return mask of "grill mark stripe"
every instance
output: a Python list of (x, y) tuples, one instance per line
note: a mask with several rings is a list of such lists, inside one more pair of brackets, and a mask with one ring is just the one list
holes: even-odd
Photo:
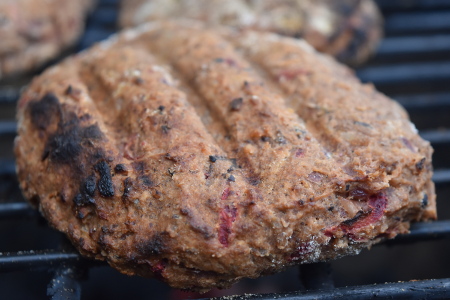
[[(247, 50), (247, 54), (250, 59), (261, 66), (276, 84), (287, 94), (291, 95), (288, 105), (294, 109), (302, 119), (306, 121), (308, 128), (313, 132), (325, 132), (325, 135), (316, 134), (319, 141), (327, 143), (329, 138), (334, 138), (338, 141), (347, 144), (337, 149), (344, 154), (348, 154), (350, 140), (344, 136), (345, 132), (339, 131), (332, 131), (327, 127), (326, 120), (322, 116), (328, 113), (343, 123), (347, 121), (345, 117), (360, 110), (361, 120), (352, 120), (363, 124), (365, 119), (369, 126), (386, 126), (385, 121), (405, 118), (406, 114), (399, 106), (367, 87), (356, 85), (357, 81), (352, 75), (349, 70), (332, 62), (324, 57), (311, 53), (312, 49), (305, 49), (307, 45), (298, 46), (302, 43), (285, 42), (281, 39), (277, 39), (272, 36), (262, 37), (256, 33), (241, 38), (237, 41), (241, 47)], [(292, 70), (298, 69), (298, 74), (293, 74), (292, 78), (282, 79), (283, 68), (288, 68)], [(264, 39), (264, 47), (252, 47), (251, 40), (256, 38)], [(364, 107), (355, 107), (353, 102), (358, 96), (367, 100), (363, 102)], [(381, 105), (385, 107), (382, 115), (372, 113), (374, 109)], [(374, 131), (374, 133), (365, 137), (366, 141), (375, 136), (381, 137), (380, 131)], [(337, 105), (346, 107), (345, 114), (337, 109)], [(402, 124), (405, 132), (411, 135), (411, 130), (406, 130), (409, 124)], [(271, 55), (272, 50), (276, 48), (278, 53)], [(326, 145), (331, 149), (339, 145)], [(311, 90), (310, 86), (322, 86)], [(328, 75), (328, 81), (321, 80)], [(297, 56), (286, 59), (288, 55)], [(355, 124), (351, 124), (352, 129), (356, 128)], [(371, 96), (376, 98), (368, 101)], [(334, 111), (320, 111), (329, 109)], [(332, 89), (335, 93), (329, 93)], [(387, 138), (395, 138), (394, 135)]]
[[(304, 42), (258, 33), (243, 33), (230, 37), (249, 60), (263, 69), (266, 75), (282, 92), (289, 99), (288, 103), (305, 122), (308, 129), (326, 149), (332, 153), (334, 161), (346, 173), (358, 181), (363, 180), (372, 190), (380, 190), (391, 185), (390, 180), (402, 172), (415, 172), (406, 168), (425, 156), (427, 162), (431, 164), (431, 151), (424, 141), (415, 133), (403, 108), (367, 85), (362, 85), (349, 69), (336, 63), (323, 55), (318, 54)], [(430, 181), (431, 173), (426, 176), (417, 177), (416, 182), (408, 184), (419, 186), (419, 191)], [(387, 145), (384, 153), (371, 151), (379, 146), (374, 143)], [(397, 154), (408, 152), (408, 160), (397, 161)], [(358, 157), (364, 157), (368, 150), (374, 159), (362, 161)], [(386, 174), (385, 168), (395, 166), (393, 174)], [(426, 150), (426, 153), (414, 153), (415, 147)], [(426, 187), (429, 194), (434, 194), (434, 187)], [(417, 194), (411, 197), (420, 199), (421, 195)], [(409, 205), (407, 201), (403, 201), (404, 206)], [(408, 182), (398, 184), (407, 186)], [(386, 164), (380, 166), (380, 162)]]
[[(89, 70), (96, 79), (102, 83), (104, 95), (113, 95), (112, 103), (118, 103), (123, 102), (120, 107), (111, 107), (113, 119), (116, 124), (113, 128), (125, 128), (118, 133), (118, 148), (121, 142), (133, 133), (139, 132), (141, 136), (137, 143), (146, 142), (151, 144), (149, 149), (144, 149), (143, 155), (139, 160), (151, 161), (152, 166), (147, 166), (147, 169), (155, 168), (159, 170), (151, 173), (167, 174), (169, 169), (175, 170), (170, 179), (159, 178), (160, 185), (165, 189), (177, 190), (179, 194), (174, 200), (175, 205), (179, 206), (196, 230), (205, 235), (209, 239), (214, 233), (208, 228), (214, 228), (214, 219), (210, 219), (207, 224), (203, 222), (203, 215), (210, 215), (209, 208), (203, 205), (196, 205), (195, 201), (211, 199), (220, 199), (221, 191), (230, 185), (228, 180), (222, 176), (231, 167), (231, 162), (226, 160), (220, 160), (211, 168), (210, 155), (225, 158), (226, 154), (216, 142), (200, 119), (189, 101), (198, 96), (188, 88), (186, 83), (177, 81), (183, 79), (174, 72), (165, 72), (161, 66), (165, 64), (161, 58), (148, 52), (141, 51), (134, 47), (123, 46), (108, 50), (107, 60), (92, 62), (103, 67), (99, 70), (93, 69)], [(179, 137), (175, 139), (159, 133), (151, 124), (151, 119), (145, 120), (149, 115), (161, 118), (161, 114), (168, 115), (162, 119), (173, 122), (173, 128), (169, 131)], [(242, 194), (249, 188), (238, 169), (234, 174), (233, 190)], [(143, 78), (136, 84), (135, 78), (125, 78), (123, 74), (130, 74), (134, 72)], [(198, 184), (194, 190), (188, 181), (193, 176), (198, 176)], [(177, 176), (176, 165), (183, 166), (182, 171), (185, 176)], [(194, 171), (200, 169), (199, 175), (192, 175), (186, 180), (188, 171)], [(98, 105), (107, 106), (107, 102), (102, 102), (105, 98), (98, 95)], [(208, 185), (203, 177), (205, 172), (212, 172), (209, 176)], [(130, 110), (137, 119), (129, 122)], [(111, 119), (111, 113), (106, 113), (104, 118)], [(166, 159), (160, 158), (167, 153), (170, 157)], [(156, 154), (152, 154), (152, 148), (157, 148)], [(111, 78), (110, 74), (116, 74), (117, 78)], [(170, 73), (175, 73), (176, 81)], [(126, 90), (128, 94), (123, 94), (121, 90)], [(196, 155), (192, 160), (189, 155)], [(164, 106), (163, 111), (157, 109)], [(158, 91), (164, 91), (163, 95)]]
[[(157, 51), (168, 56), (168, 60), (173, 62), (177, 70), (185, 76), (187, 82), (192, 82), (211, 108), (225, 121), (232, 138), (228, 146), (222, 145), (230, 157), (237, 150), (239, 162), (251, 170), (247, 175), (251, 177), (253, 173), (268, 181), (277, 182), (276, 178), (282, 174), (298, 180), (297, 174), (308, 174), (319, 168), (331, 178), (337, 177), (333, 169), (328, 169), (327, 158), (318, 143), (306, 132), (306, 137), (298, 138), (296, 130), (306, 131), (299, 117), (285, 106), (282, 98), (265, 87), (265, 82), (251, 70), (250, 66), (240, 57), (228, 42), (204, 31), (188, 28), (178, 28), (169, 35), (153, 35), (154, 41), (152, 45), (158, 45)], [(316, 156), (308, 158), (312, 165), (301, 165), (292, 158), (292, 150), (299, 148), (312, 149)], [(238, 111), (230, 112), (229, 106), (233, 99), (243, 98), (242, 108)], [(277, 146), (271, 147), (259, 147), (263, 135), (269, 135)], [(269, 168), (259, 162), (262, 157), (268, 161)], [(227, 96), (222, 96), (221, 91), (226, 91)], [(273, 186), (266, 186), (267, 191)], [(280, 195), (280, 198), (287, 198)]]

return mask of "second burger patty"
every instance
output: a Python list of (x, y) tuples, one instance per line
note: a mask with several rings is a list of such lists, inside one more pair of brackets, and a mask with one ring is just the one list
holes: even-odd
[(373, 0), (225, 0), (123, 0), (120, 17), (121, 26), (126, 27), (136, 26), (147, 21), (170, 19), (178, 20), (183, 19), (192, 19), (201, 21), (210, 26), (228, 25), (237, 28), (273, 32), (284, 35), (304, 39), (319, 51), (332, 55), (345, 63), (354, 65), (364, 63), (375, 50), (382, 36), (382, 17)]
[(356, 253), (382, 239), (408, 232), (410, 221), (435, 219), (436, 215), (434, 186), (432, 182), (431, 149), (429, 143), (421, 139), (402, 108), (369, 85), (362, 85), (347, 68), (316, 52), (303, 41), (260, 32), (232, 32), (225, 29), (207, 30), (197, 23), (165, 23), (155, 22), (123, 33), (46, 71), (32, 82), (18, 103), (18, 136), (15, 142), (18, 176), (23, 193), (43, 214), (55, 228), (65, 233), (83, 255), (107, 261), (123, 273), (157, 277), (174, 287), (204, 291), (214, 287), (226, 287), (243, 277), (256, 277), (281, 270), (290, 265), (325, 260)]

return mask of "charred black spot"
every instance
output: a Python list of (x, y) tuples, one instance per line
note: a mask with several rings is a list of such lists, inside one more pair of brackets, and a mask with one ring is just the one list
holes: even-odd
[(77, 194), (73, 199), (73, 201), (76, 206), (80, 206), (84, 205), (84, 200), (81, 194)]
[(127, 169), (125, 165), (123, 164), (117, 164), (114, 169), (115, 173), (119, 173), (122, 174), (127, 173), (128, 170)]
[(31, 197), (30, 196), (29, 202), (30, 202), (32, 206), (37, 207), (39, 205), (40, 201), (40, 196), (36, 194), (34, 195)]
[(153, 181), (152, 181), (148, 175), (141, 175), (137, 177), (138, 181), (144, 186), (147, 187), (153, 187), (154, 185)]
[(85, 128), (82, 128), (81, 132), (80, 130), (83, 139), (92, 139), (97, 140), (102, 138), (103, 136), (103, 134), (99, 128), (97, 124), (93, 125), (91, 125)]
[(74, 204), (79, 207), (81, 206), (85, 206), (91, 204), (95, 204), (95, 199), (89, 196), (88, 194), (84, 193), (78, 193), (73, 199)]
[(228, 179), (230, 181), (235, 182), (236, 181), (234, 176), (232, 175), (230, 175)]
[(260, 184), (261, 180), (258, 176), (254, 175), (256, 176), (253, 176), (247, 177), (247, 180), (251, 185), (256, 186)]
[(171, 128), (171, 127), (167, 125), (163, 125), (162, 124), (161, 129), (164, 134), (167, 134)]
[[(95, 194), (96, 186), (96, 180), (95, 175), (90, 175), (92, 176), (87, 177), (84, 181), (80, 186), (79, 193), (74, 196), (73, 200), (74, 204), (78, 207), (86, 206), (87, 205), (91, 204), (95, 204), (95, 199), (93, 198)], [(82, 219), (84, 217), (80, 217), (80, 213), (81, 215), (83, 214), (78, 211), (78, 217)]]
[(213, 155), (209, 156), (210, 163), (211, 162), (216, 162), (217, 161), (217, 157), (215, 156), (211, 156)]
[(47, 143), (42, 156), (44, 161), (48, 156), (52, 162), (66, 164), (75, 162), (85, 146), (91, 147), (91, 143), (87, 143), (88, 141), (95, 140), (102, 138), (103, 134), (96, 124), (85, 127), (81, 127), (76, 115), (72, 113), (68, 119), (70, 119), (65, 123), (59, 123), (57, 132), (52, 135), (48, 138)]
[(421, 171), (423, 169), (426, 158), (425, 157), (423, 158), (415, 165), (417, 170)]
[(77, 217), (77, 218), (81, 219), (85, 218), (85, 216), (83, 212), (79, 211), (78, 210)]
[(45, 130), (53, 121), (53, 117), (61, 115), (61, 111), (59, 101), (57, 97), (52, 93), (48, 93), (42, 97), (40, 101), (36, 101), (30, 102), (28, 107), (31, 119), (32, 124), (39, 129)]
[(233, 99), (230, 104), (230, 110), (233, 111), (239, 111), (241, 108), (243, 104), (243, 98), (235, 98), (237, 99)]
[(261, 141), (265, 142), (269, 142), (270, 141), (270, 137), (266, 136), (263, 136), (259, 139), (261, 139)]
[(279, 144), (286, 144), (287, 142), (287, 141), (281, 132), (277, 132), (277, 135), (275, 139), (275, 142)]
[(354, 121), (355, 126), (356, 125), (358, 125), (368, 128), (372, 128), (372, 127), (370, 124), (363, 122), (358, 121)]
[(161, 113), (165, 110), (165, 106), (162, 105), (158, 107), (158, 109), (160, 112)]
[[(50, 157), (51, 161), (55, 163), (61, 163), (63, 164), (72, 162), (78, 157), (82, 150), (81, 143), (81, 138), (77, 129), (76, 128), (70, 129), (59, 132), (49, 137), (46, 147), (44, 151), (43, 157)], [(50, 154), (46, 154), (47, 151)]]
[(166, 232), (161, 232), (159, 233), (155, 233), (149, 240), (138, 243), (137, 248), (138, 252), (143, 255), (146, 256), (150, 256), (157, 255), (161, 254), (168, 249), (167, 245), (168, 235)]
[(239, 168), (239, 166), (237, 164), (237, 159), (235, 158), (231, 159), (228, 160), (231, 162), (232, 166), (232, 168)]
[(134, 162), (133, 161), (132, 166), (137, 173), (142, 174), (144, 172), (145, 168), (145, 163), (142, 161), (136, 161), (138, 162)]
[(73, 90), (72, 86), (70, 84), (65, 91), (65, 94), (68, 95), (72, 94)]
[(330, 206), (327, 210), (331, 212), (334, 210), (334, 206)]
[(92, 196), (94, 196), (96, 188), (96, 179), (94, 175), (90, 175), (86, 180), (84, 184), (84, 189), (87, 195)]
[(132, 190), (132, 182), (131, 178), (127, 177), (124, 182), (124, 189), (122, 197), (123, 200), (127, 200), (129, 197)]
[(194, 231), (199, 233), (207, 240), (214, 238), (216, 236), (215, 234), (209, 226), (196, 224), (193, 222), (190, 223), (191, 227)]
[(428, 196), (425, 192), (424, 197), (422, 200), (422, 202), (421, 207), (423, 208), (427, 207), (429, 202), (428, 200)]
[(77, 96), (81, 95), (82, 91), (78, 89), (74, 88), (70, 85), (69, 85), (65, 91), (65, 94), (68, 96)]
[(341, 223), (347, 226), (351, 226), (358, 221), (358, 220), (366, 215), (363, 211), (358, 211), (356, 215), (352, 218), (344, 221)]
[(144, 82), (144, 80), (142, 78), (138, 77), (137, 76), (134, 80), (134, 83), (138, 85), (142, 85)]
[(100, 177), (98, 181), (98, 189), (101, 195), (105, 197), (110, 197), (114, 196), (114, 186), (112, 180), (111, 171), (109, 165), (104, 161), (102, 161), (95, 165), (95, 170), (99, 173)]

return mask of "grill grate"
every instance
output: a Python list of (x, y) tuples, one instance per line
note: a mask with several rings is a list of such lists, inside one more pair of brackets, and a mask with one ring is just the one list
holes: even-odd
[[(339, 262), (313, 264), (300, 266), (300, 284), (290, 288), (298, 291), (290, 293), (264, 294), (231, 297), (226, 299), (362, 299), (398, 297), (412, 299), (437, 299), (450, 298), (450, 270), (446, 253), (450, 252), (450, 206), (442, 201), (450, 195), (450, 159), (447, 154), (450, 149), (450, 121), (450, 87), (447, 83), (450, 79), (450, 2), (445, 0), (378, 0), (385, 16), (386, 36), (371, 63), (356, 72), (363, 81), (374, 83), (378, 89), (397, 100), (405, 107), (424, 138), (430, 141), (435, 149), (434, 164), (436, 169), (434, 177), (437, 187), (439, 209), (441, 220), (436, 222), (412, 224), (410, 235), (401, 236), (375, 247), (374, 251), (383, 248), (415, 252), (436, 256), (437, 265), (442, 265), (443, 271), (437, 272), (434, 278), (447, 278), (366, 285), (371, 282), (384, 282), (389, 272), (398, 272), (393, 269), (381, 270), (381, 279), (371, 279), (364, 284), (354, 281), (351, 287), (333, 287), (347, 281), (332, 276), (331, 266), (343, 277), (351, 277), (339, 268)], [(0, 268), (0, 276), (14, 274), (34, 276), (43, 274), (43, 285), (47, 284), (46, 294), (41, 284), (35, 289), (41, 293), (19, 293), (18, 286), (22, 286), (24, 278), (17, 275), (18, 283), (10, 287), (1, 283), (4, 277), (0, 277), (0, 289), (5, 299), (21, 297), (25, 299), (80, 299), (83, 292), (83, 299), (111, 298), (115, 295), (95, 294), (98, 282), (112, 277), (95, 269), (110, 269), (103, 263), (93, 262), (83, 258), (67, 243), (65, 238), (49, 229), (39, 214), (25, 203), (19, 192), (11, 149), (16, 127), (13, 117), (14, 107), (20, 93), (18, 88), (30, 78), (21, 78), (18, 83), (0, 81), (0, 240), (5, 241), (0, 246)], [(102, 0), (88, 21), (87, 30), (76, 50), (85, 49), (95, 42), (105, 38), (115, 31), (115, 22), (117, 18), (117, 0)], [(177, 300), (177, 295), (153, 280), (150, 285), (146, 279), (120, 277), (116, 282), (126, 292), (122, 295), (118, 294), (116, 298), (146, 298), (153, 293), (159, 299), (168, 294)], [(15, 243), (16, 235), (7, 231), (13, 226), (25, 226), (18, 236), (23, 240), (30, 240), (31, 245), (24, 242)], [(31, 238), (35, 228), (49, 236), (45, 242), (40, 241), (41, 237)], [(369, 260), (375, 260), (372, 253), (366, 253)], [(375, 273), (379, 268), (368, 265)], [(417, 279), (403, 275), (397, 278)], [(426, 275), (419, 275), (420, 279), (431, 278)], [(16, 249), (35, 249), (21, 252)], [(414, 269), (419, 269), (424, 266), (418, 264)], [(148, 290), (149, 285), (157, 286)], [(91, 277), (86, 281), (89, 272)]]

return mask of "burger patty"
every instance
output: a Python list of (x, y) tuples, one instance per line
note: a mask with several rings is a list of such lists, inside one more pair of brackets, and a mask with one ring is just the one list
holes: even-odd
[(74, 44), (79, 37), (84, 27), (84, 20), (88, 11), (94, 4), (95, 0), (0, 0), (0, 79), (4, 78), (13, 74), (26, 72), (37, 68), (57, 56), (66, 48)]
[(214, 287), (224, 288), (244, 277), (253, 278), (278, 271), (295, 264), (317, 262), (354, 254), (385, 238), (408, 232), (410, 222), (436, 219), (435, 196), (429, 143), (421, 139), (402, 108), (369, 85), (362, 85), (349, 69), (318, 53), (303, 41), (267, 33), (221, 29), (208, 30), (196, 23), (154, 22), (122, 33), (49, 69), (34, 80), (24, 92), (18, 104), (18, 135), (15, 141), (18, 178), (26, 198), (39, 209), (53, 227), (65, 233), (83, 255), (102, 260), (124, 273), (155, 277), (177, 288), (205, 291)]
[(376, 6), (372, 0), (246, 0), (122, 0), (122, 8), (120, 16), (120, 26), (125, 27), (130, 27), (149, 21), (172, 18), (178, 20), (183, 18), (199, 20), (211, 26), (227, 25), (239, 28), (249, 28), (261, 31), (268, 31), (293, 37), (300, 37), (304, 39), (319, 51), (329, 54), (348, 64), (360, 64), (368, 59), (378, 44), (382, 35), (382, 17)]

